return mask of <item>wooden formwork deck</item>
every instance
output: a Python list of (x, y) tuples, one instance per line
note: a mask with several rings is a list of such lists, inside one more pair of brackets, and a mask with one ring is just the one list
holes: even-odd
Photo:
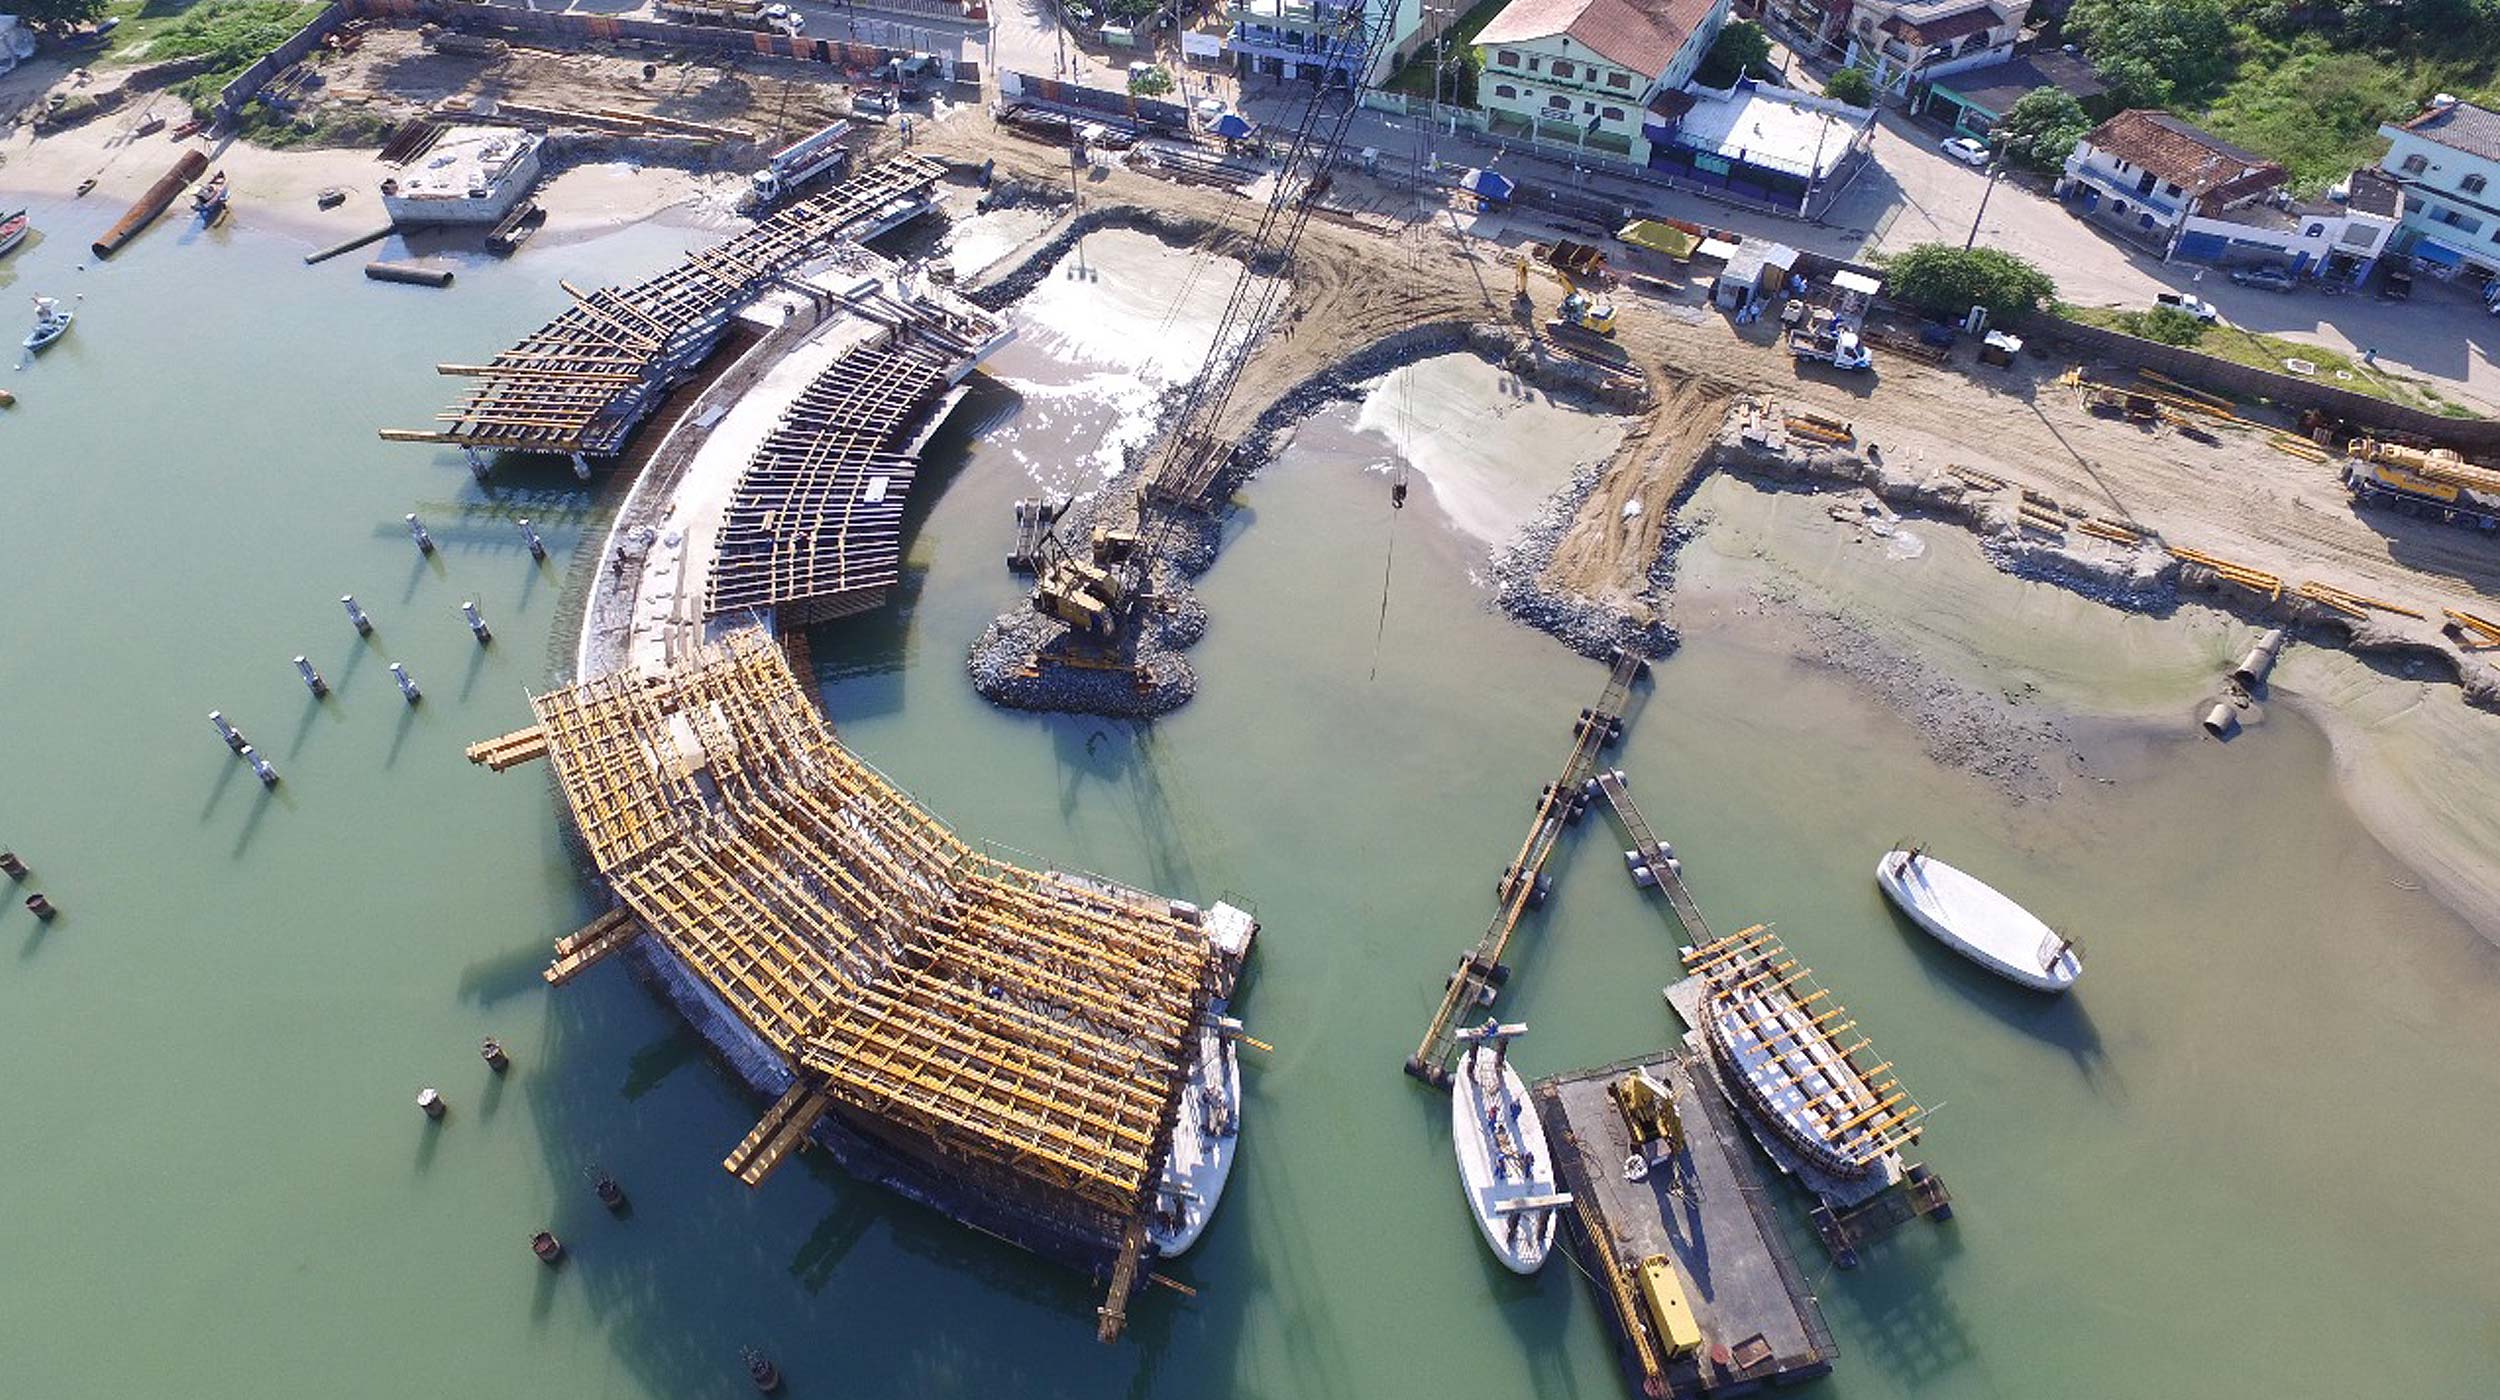
[(901, 205), (926, 198), (944, 171), (938, 163), (905, 153), (880, 163), (816, 197), (800, 200), (729, 240), (691, 252), (681, 264), (637, 285), (584, 291), (565, 285), (574, 305), (483, 365), (441, 365), (439, 371), (477, 381), (460, 402), (437, 416), (443, 426), (425, 431), (385, 430), (385, 439), (444, 442), (477, 448), (608, 455), (614, 453), (668, 381), (716, 337), (734, 311), (787, 272)]
[(881, 593), (901, 576), (903, 512), (918, 460), (893, 450), (913, 420), (944, 391), (955, 355), (916, 336), (905, 327), (879, 343), (861, 345), (837, 359), (793, 402), (745, 468), (724, 519), (707, 595), (707, 616), (756, 608), (835, 611), (852, 595)]
[(936, 1162), (977, 1159), (992, 1179), (1013, 1182), (1025, 1207), (1078, 1224), (1112, 1250), (1142, 1214), (1166, 1150), (1197, 1028), (1224, 974), (1194, 914), (1145, 893), (1104, 891), (999, 861), (969, 846), (837, 742), (771, 641), (749, 628), (661, 676), (619, 672), (535, 700), (558, 784), (595, 862), (633, 917), (690, 968), (796, 1072), (798, 1087), (727, 1160), (731, 1171), (758, 1181), (805, 1136), (789, 1122), (820, 1109), (865, 1115)]

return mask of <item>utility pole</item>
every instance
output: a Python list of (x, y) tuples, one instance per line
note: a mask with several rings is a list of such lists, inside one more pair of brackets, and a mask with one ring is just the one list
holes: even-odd
[(1973, 219), (1970, 231), (1965, 241), (1964, 250), (1969, 251), (1974, 245), (1989, 198), (2002, 173), (2003, 159), (1992, 137), (1990, 144), (1991, 159), (1988, 172), (1988, 182), (1983, 188), (1982, 198)]

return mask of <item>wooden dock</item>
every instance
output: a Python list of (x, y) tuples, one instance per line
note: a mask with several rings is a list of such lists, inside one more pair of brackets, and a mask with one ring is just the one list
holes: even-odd
[(1526, 912), (1541, 905), (1551, 883), (1542, 870), (1568, 826), (1575, 823), (1586, 805), (1583, 786), (1595, 771), (1601, 750), (1621, 738), (1634, 682), (1647, 673), (1647, 661), (1626, 649), (1617, 653), (1598, 703), (1582, 711), (1573, 728), (1573, 744), (1557, 780), (1544, 790), (1520, 853), (1502, 873), (1496, 888), (1499, 910), (1489, 928), (1460, 961), (1420, 1043), (1403, 1067), (1408, 1074), (1442, 1089), (1448, 1087), (1457, 1044), (1453, 1035), (1467, 1017), (1492, 1005), (1510, 973), (1501, 959)]
[[(1837, 1348), (1789, 1247), (1764, 1176), (1728, 1106), (1690, 1051), (1663, 1053), (1539, 1080), (1530, 1091), (1574, 1205), (1565, 1214), (1565, 1244), (1591, 1280), (1635, 1395), (1683, 1397), (1736, 1394), (1764, 1385), (1787, 1385), (1828, 1372)], [(1638, 1068), (1669, 1089), (1682, 1131), (1682, 1149), (1662, 1154), (1637, 1142), (1607, 1089)], [(1699, 1349), (1677, 1356), (1652, 1321), (1642, 1299), (1638, 1271), (1645, 1260), (1671, 1263), (1702, 1335)]]

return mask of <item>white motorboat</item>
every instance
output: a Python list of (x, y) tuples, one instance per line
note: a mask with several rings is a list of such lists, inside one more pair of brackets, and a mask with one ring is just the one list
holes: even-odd
[(1917, 849), (1889, 851), (1878, 864), (1877, 881), (1888, 897), (1921, 927), (1958, 953), (2012, 981), (2052, 993), (2068, 990), (2080, 975), (2081, 965), (2075, 945), (2011, 899), (1980, 880)]
[(1199, 1031), (1197, 1055), (1182, 1090), (1183, 1094), (1147, 1229), (1148, 1239), (1160, 1257), (1170, 1258), (1189, 1250), (1203, 1234), (1225, 1187), (1237, 1151), (1241, 1104), (1240, 1071), (1236, 1035), (1240, 1024), (1224, 1016), (1219, 1002)]
[(1540, 1270), (1551, 1250), (1559, 1210), (1572, 1198), (1559, 1190), (1544, 1130), (1517, 1071), (1507, 1060), (1507, 1041), (1526, 1030), (1523, 1025), (1501, 1025), (1488, 1021), (1484, 1027), (1460, 1032), (1458, 1038), (1471, 1042), (1462, 1056), (1452, 1087), (1452, 1130), (1463, 1189), (1480, 1233), (1505, 1267), (1524, 1276)]
[(65, 335), (71, 327), (75, 312), (61, 310), (57, 299), (37, 295), (34, 299), (37, 314), (34, 327), (22, 341), (23, 347), (30, 352), (40, 351)]

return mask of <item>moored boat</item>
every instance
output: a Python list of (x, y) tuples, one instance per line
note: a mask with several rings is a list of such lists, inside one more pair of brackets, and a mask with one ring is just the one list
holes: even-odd
[(1219, 1000), (1199, 1030), (1196, 1056), (1184, 1084), (1147, 1232), (1158, 1257), (1174, 1257), (1190, 1249), (1202, 1235), (1226, 1186), (1237, 1150), (1241, 1118), (1240, 1072), (1236, 1036), (1239, 1025), (1225, 1016)]
[(1525, 1025), (1502, 1025), (1489, 1020), (1484, 1026), (1459, 1032), (1458, 1039), (1469, 1041), (1452, 1082), (1452, 1131), (1463, 1190), (1481, 1235), (1504, 1266), (1521, 1275), (1537, 1273), (1550, 1253), (1560, 1208), (1572, 1199), (1559, 1189), (1544, 1130), (1519, 1074), (1507, 1059), (1507, 1042), (1525, 1031)]
[(228, 207), (229, 196), (226, 173), (221, 170), (214, 173), (209, 181), (193, 194), (193, 207), (202, 225), (213, 225)]
[(1879, 862), (1876, 877), (1884, 893), (1915, 923), (1950, 948), (2004, 978), (2035, 989), (2054, 993), (2066, 991), (2079, 978), (2081, 967), (2077, 946), (2011, 899), (1979, 879), (1915, 848), (1891, 850)]
[(26, 238), (32, 229), (28, 210), (22, 209), (0, 215), (0, 255), (4, 255), (13, 249)]
[(49, 297), (38, 296), (33, 299), (36, 309), (35, 325), (22, 342), (23, 348), (30, 352), (38, 352), (67, 334), (76, 313), (62, 310), (57, 300)]

